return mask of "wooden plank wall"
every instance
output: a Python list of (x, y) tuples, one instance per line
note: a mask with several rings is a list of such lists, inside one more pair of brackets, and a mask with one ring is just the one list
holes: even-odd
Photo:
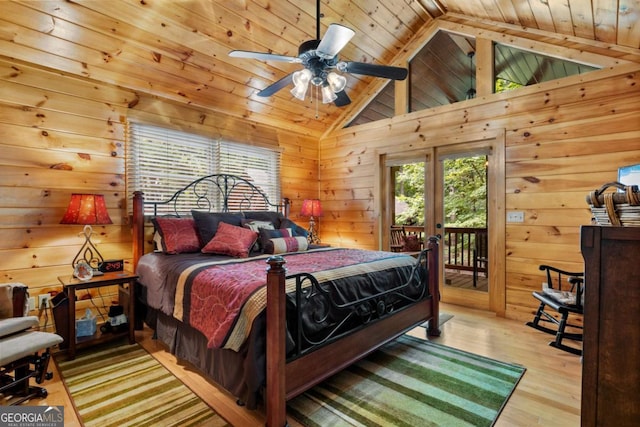
[(541, 287), (542, 277), (537, 269), (539, 264), (550, 263), (572, 270), (582, 270), (583, 262), (579, 248), (579, 226), (590, 223), (590, 213), (585, 197), (589, 191), (616, 179), (618, 166), (640, 163), (640, 65), (632, 64), (607, 69), (516, 90), (508, 93), (478, 98), (437, 109), (413, 113), (357, 127), (345, 129), (321, 140), (320, 155), (320, 186), (325, 214), (320, 228), (323, 241), (336, 245), (378, 248), (377, 222), (381, 213), (377, 211), (376, 164), (380, 153), (426, 149), (445, 139), (463, 141), (469, 135), (489, 135), (504, 128), (506, 139), (506, 195), (502, 212), (512, 210), (525, 211), (525, 223), (506, 225), (506, 259), (499, 263), (506, 268), (506, 316), (529, 321), (536, 305), (530, 291)]
[[(70, 263), (84, 241), (78, 234), (83, 226), (59, 225), (72, 192), (104, 193), (113, 225), (93, 227), (98, 234), (94, 238), (104, 258), (124, 258), (128, 264), (131, 257), (131, 233), (126, 212), (125, 172), (126, 120), (131, 119), (278, 149), (282, 152), (282, 174), (283, 196), (291, 198), (293, 203), (292, 218), (306, 227), (306, 219), (297, 217), (302, 198), (317, 198), (318, 166), (317, 140), (277, 130), (266, 126), (227, 117), (156, 98), (141, 96), (133, 92), (49, 71), (0, 56), (0, 210), (0, 282), (23, 282), (29, 286), (31, 296), (62, 290), (56, 277), (72, 273)], [(112, 292), (103, 293), (105, 306), (111, 304)], [(89, 306), (88, 302), (79, 305), (80, 311)], [(46, 325), (50, 328), (53, 321), (49, 318)], [(44, 312), (40, 321), (45, 322)]]

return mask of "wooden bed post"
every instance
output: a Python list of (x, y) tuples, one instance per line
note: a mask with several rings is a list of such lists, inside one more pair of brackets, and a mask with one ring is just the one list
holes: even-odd
[(284, 266), (286, 262), (282, 256), (273, 256), (266, 259), (269, 266), (267, 273), (267, 309), (266, 365), (266, 392), (265, 396), (266, 414), (266, 426), (271, 427), (282, 427), (286, 425), (286, 401), (285, 380), (286, 350), (285, 341), (286, 337), (285, 284), (286, 270)]
[(142, 191), (136, 191), (133, 195), (133, 212), (132, 227), (133, 233), (132, 237), (133, 243), (132, 249), (133, 265), (133, 271), (135, 271), (139, 260), (144, 253), (144, 209), (143, 204), (144, 196)]
[(429, 236), (427, 245), (428, 253), (428, 271), (429, 291), (431, 295), (431, 304), (432, 318), (429, 322), (429, 326), (427, 332), (427, 336), (440, 336), (441, 332), (439, 328), (439, 302), (440, 298), (439, 285), (440, 276), (439, 271), (439, 245), (438, 238), (434, 236)]

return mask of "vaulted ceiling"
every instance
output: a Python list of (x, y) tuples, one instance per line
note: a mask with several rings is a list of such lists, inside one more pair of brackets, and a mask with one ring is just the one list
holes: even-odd
[[(258, 97), (257, 92), (300, 68), (300, 64), (228, 57), (228, 51), (236, 49), (297, 56), (300, 43), (316, 38), (316, 3), (312, 0), (172, 0), (36, 1), (3, 1), (0, 22), (0, 55), (87, 79), (110, 83), (143, 94), (153, 95), (298, 132), (320, 136), (337, 123), (343, 123), (363, 109), (363, 98), (371, 99), (383, 86), (381, 79), (349, 74), (346, 91), (354, 102), (345, 107), (296, 100), (286, 87), (270, 97)], [(330, 23), (339, 23), (355, 30), (355, 35), (339, 54), (341, 60), (401, 66), (419, 49), (420, 38), (431, 23), (443, 21), (450, 27), (468, 25), (505, 34), (524, 29), (535, 41), (548, 41), (569, 47), (585, 40), (592, 41), (594, 52), (606, 52), (611, 44), (619, 47), (618, 55), (637, 54), (640, 47), (640, 3), (636, 0), (356, 0), (321, 0), (321, 35)], [(550, 33), (564, 36), (549, 39)]]

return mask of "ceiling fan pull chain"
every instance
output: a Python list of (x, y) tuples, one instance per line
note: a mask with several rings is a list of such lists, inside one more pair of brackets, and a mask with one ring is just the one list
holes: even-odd
[(318, 119), (319, 117), (318, 106), (319, 102), (318, 93), (318, 86), (314, 86), (315, 96), (315, 105), (316, 113), (315, 118)]

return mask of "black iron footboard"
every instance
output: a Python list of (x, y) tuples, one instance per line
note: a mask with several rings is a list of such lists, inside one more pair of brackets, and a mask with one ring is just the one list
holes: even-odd
[(425, 249), (418, 256), (412, 267), (406, 271), (406, 280), (392, 287), (370, 295), (362, 295), (351, 299), (339, 298), (341, 291), (335, 282), (320, 283), (312, 274), (304, 273), (287, 276), (287, 280), (295, 280), (296, 291), (287, 296), (287, 323), (288, 335), (287, 361), (293, 360), (369, 325), (385, 318), (423, 299), (431, 297), (429, 290), (426, 256), (429, 249)]

